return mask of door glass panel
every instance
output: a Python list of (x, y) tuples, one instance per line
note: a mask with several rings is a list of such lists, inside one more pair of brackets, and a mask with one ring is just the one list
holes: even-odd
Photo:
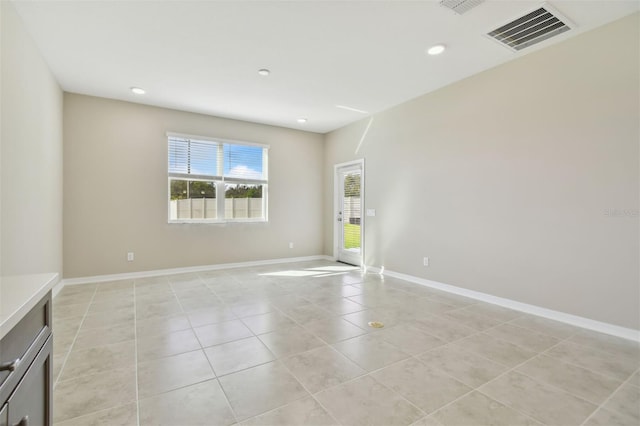
[(358, 170), (357, 172), (349, 172), (344, 174), (343, 181), (342, 213), (343, 225), (343, 249), (358, 252), (360, 251), (361, 235), (361, 228), (360, 224), (361, 218), (361, 198), (360, 194), (361, 180), (361, 174)]

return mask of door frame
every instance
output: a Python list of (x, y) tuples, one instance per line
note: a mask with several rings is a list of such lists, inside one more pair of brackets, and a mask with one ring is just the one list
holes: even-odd
[(361, 190), (360, 194), (361, 200), (361, 213), (360, 224), (361, 228), (360, 249), (360, 268), (364, 268), (365, 219), (366, 215), (365, 202), (365, 159), (361, 159), (340, 163), (334, 165), (333, 178), (334, 183), (333, 196), (332, 221), (333, 231), (333, 259), (338, 260), (340, 247), (339, 246), (341, 227), (337, 226), (337, 219), (339, 204), (340, 195), (339, 178), (338, 173), (340, 168), (352, 166), (356, 165), (360, 167), (361, 173)]

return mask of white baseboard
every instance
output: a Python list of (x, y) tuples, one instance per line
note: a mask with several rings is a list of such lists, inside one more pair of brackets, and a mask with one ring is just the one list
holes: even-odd
[(150, 277), (183, 273), (198, 272), (246, 267), (251, 267), (285, 263), (289, 263), (318, 260), (331, 260), (331, 256), (321, 255), (315, 255), (313, 256), (273, 259), (232, 263), (197, 266), (134, 272), (83, 277), (71, 278), (64, 278), (58, 285), (60, 289), (54, 289), (54, 296), (66, 285), (77, 285), (131, 279)]
[[(590, 319), (570, 314), (512, 300), (495, 296), (485, 293), (475, 291), (405, 274), (387, 270), (383, 270), (384, 275), (400, 279), (428, 287), (463, 296), (523, 312), (572, 325), (583, 328), (619, 337), (630, 340), (640, 342), (640, 331)], [(373, 266), (367, 266), (366, 270), (380, 274), (381, 269)]]

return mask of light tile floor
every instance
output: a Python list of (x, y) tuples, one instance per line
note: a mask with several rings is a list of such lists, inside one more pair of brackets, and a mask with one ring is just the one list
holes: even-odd
[[(360, 272), (345, 265), (321, 261), (185, 274), (65, 287), (54, 300), (54, 422), (59, 425), (317, 425), (636, 425), (640, 424), (640, 349), (638, 344), (398, 280)], [(369, 321), (384, 321), (384, 329), (369, 328)]]

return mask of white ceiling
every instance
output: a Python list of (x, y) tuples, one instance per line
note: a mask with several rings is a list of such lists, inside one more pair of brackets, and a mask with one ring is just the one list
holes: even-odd
[[(542, 1), (514, 0), (487, 1), (461, 16), (439, 5), (438, 1), (132, 1), (20, 1), (14, 4), (62, 87), (66, 91), (325, 133), (362, 118), (367, 115), (337, 108), (343, 105), (375, 113), (479, 72), (638, 11), (640, 2), (608, 0), (553, 0), (548, 3), (577, 25), (576, 29), (518, 53), (514, 53), (482, 35), (540, 6)], [(436, 43), (444, 43), (449, 47), (444, 54), (433, 58), (425, 55), (425, 49)], [(136, 96), (128, 89), (137, 85), (147, 91), (146, 95)], [(272, 74), (266, 78), (256, 74), (259, 68), (269, 68)], [(306, 124), (296, 123), (299, 117), (309, 118)]]

